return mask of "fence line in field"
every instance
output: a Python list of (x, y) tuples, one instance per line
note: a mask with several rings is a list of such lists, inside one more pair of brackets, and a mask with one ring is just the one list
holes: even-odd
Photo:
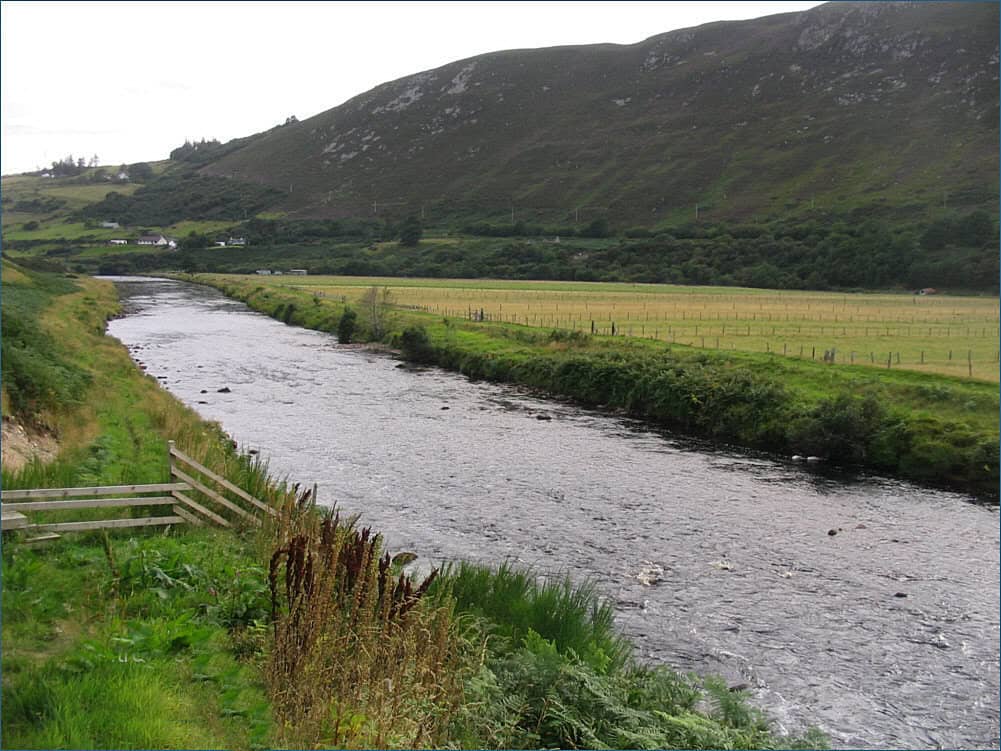
[[(744, 322), (734, 326), (720, 326), (718, 331), (711, 326), (676, 327), (672, 325), (650, 326), (630, 320), (624, 324), (618, 324), (609, 317), (604, 324), (598, 319), (587, 319), (579, 315), (566, 317), (507, 314), (487, 312), (484, 308), (469, 307), (465, 310), (434, 306), (415, 306), (419, 309), (480, 322), (495, 322), (537, 326), (552, 326), (559, 329), (585, 331), (594, 335), (629, 336), (716, 350), (725, 350), (725, 337), (765, 339), (763, 349), (755, 350), (743, 347), (739, 350), (731, 343), (730, 351), (759, 352), (834, 363), (879, 365), (891, 369), (896, 366), (966, 364), (968, 377), (973, 377), (974, 365), (997, 364), (1001, 359), (1001, 351), (995, 350), (988, 355), (974, 354), (972, 349), (950, 349), (947, 354), (938, 351), (933, 357), (931, 352), (923, 349), (914, 354), (890, 349), (886, 351), (843, 349), (836, 347), (796, 344), (790, 347), (789, 342), (772, 342), (767, 336), (798, 335), (803, 327), (797, 326), (796, 334), (773, 327), (760, 327), (755, 331), (751, 324)], [(820, 327), (820, 331), (831, 328), (831, 336), (837, 337), (836, 329), (842, 328), (841, 336), (848, 337), (847, 327)], [(996, 339), (1001, 331), (980, 326), (986, 334)], [(818, 334), (807, 327), (807, 335)], [(882, 327), (888, 333), (892, 328)]]

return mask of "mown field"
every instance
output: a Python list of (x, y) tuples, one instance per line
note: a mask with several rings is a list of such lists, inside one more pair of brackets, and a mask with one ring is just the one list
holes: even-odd
[(260, 277), (261, 285), (288, 286), (356, 301), (373, 285), (390, 288), (394, 304), (447, 316), (489, 320), (540, 327), (574, 329), (604, 334), (614, 333), (710, 349), (768, 353), (821, 361), (833, 349), (833, 362), (883, 368), (904, 369), (998, 382), (999, 301), (996, 297), (892, 294), (858, 294), (636, 284), (330, 277)]

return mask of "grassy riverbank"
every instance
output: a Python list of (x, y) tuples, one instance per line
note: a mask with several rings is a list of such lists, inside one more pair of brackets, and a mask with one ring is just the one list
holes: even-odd
[[(271, 731), (265, 683), (251, 662), (241, 661), (239, 651), (252, 637), (253, 622), (267, 612), (256, 538), (247, 532), (190, 529), (168, 533), (86, 533), (67, 535), (42, 547), (28, 547), (9, 534), (3, 544), (3, 747), (8, 748), (50, 748), (251, 747), (265, 743)], [(159, 482), (167, 480), (166, 438), (170, 438), (214, 467), (260, 493), (269, 485), (263, 468), (240, 458), (223, 432), (177, 402), (134, 366), (121, 344), (103, 334), (106, 319), (118, 311), (117, 297), (111, 284), (30, 272), (3, 262), (4, 417), (55, 437), (60, 455), (51, 463), (33, 462), (16, 471), (3, 467), (3, 489)], [(96, 509), (73, 518), (93, 518), (103, 512)], [(69, 512), (55, 512), (46, 519), (56, 521)]]
[[(453, 369), (475, 378), (522, 384), (587, 404), (622, 409), (631, 414), (687, 433), (785, 454), (817, 455), (836, 463), (879, 471), (924, 483), (967, 491), (989, 500), (998, 498), (998, 393), (995, 385), (940, 375), (798, 360), (772, 354), (711, 352), (637, 338), (588, 335), (579, 331), (539, 328), (501, 322), (481, 323), (405, 309), (372, 295), (367, 302), (356, 304), (358, 340), (378, 340), (399, 346), (408, 358)], [(276, 284), (254, 277), (200, 275), (192, 277), (287, 323), (336, 333), (346, 306), (344, 301)]]
[(763, 716), (720, 682), (639, 665), (613, 626), (610, 610), (589, 587), (506, 569), (495, 571), (463, 564), (439, 575), (428, 588), (398, 577), (400, 566), (384, 561), (380, 538), (322, 516), (303, 496), (268, 477), (265, 466), (237, 453), (218, 425), (204, 422), (136, 368), (122, 345), (103, 334), (105, 320), (118, 310), (114, 288), (108, 283), (28, 272), (4, 262), (4, 416), (52, 434), (61, 446), (56, 461), (3, 472), (3, 488), (162, 482), (167, 479), (166, 439), (285, 512), (282, 523), (258, 531), (197, 528), (68, 534), (42, 547), (26, 546), (18, 533), (6, 534), (3, 547), (3, 748), (367, 747), (438, 746), (460, 747), (814, 747), (823, 740), (813, 733), (799, 739), (774, 736)]

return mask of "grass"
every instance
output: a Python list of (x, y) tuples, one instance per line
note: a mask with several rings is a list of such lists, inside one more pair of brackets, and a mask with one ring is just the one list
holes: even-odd
[(601, 600), (594, 588), (586, 583), (573, 583), (568, 575), (541, 579), (527, 570), (515, 568), (505, 563), (494, 569), (475, 564), (461, 562), (446, 569), (436, 589), (454, 599), (458, 609), (490, 623), (489, 632), (491, 637), (505, 640), (504, 650), (520, 645), (532, 632), (551, 642), (561, 655), (575, 654), (600, 672), (620, 669), (626, 665), (631, 656), (629, 644), (615, 632), (613, 611), (607, 603)]
[[(258, 666), (263, 642), (256, 634), (254, 622), (267, 616), (266, 588), (255, 536), (195, 528), (151, 532), (67, 535), (39, 549), (18, 544), (19, 533), (5, 533), (3, 552), (3, 722), (5, 747), (44, 748), (258, 747), (267, 743), (271, 720), (265, 685)], [(4, 261), (4, 326), (12, 303), (29, 310), (62, 359), (90, 376), (82, 402), (47, 405), (43, 415), (15, 414), (21, 419), (43, 420), (58, 436), (62, 450), (56, 461), (3, 472), (3, 488), (76, 486), (167, 480), (166, 437), (177, 437), (179, 445), (263, 497), (282, 491), (266, 476), (266, 467), (238, 456), (219, 427), (205, 423), (136, 369), (121, 344), (103, 335), (105, 318), (118, 309), (113, 286), (93, 280), (72, 280), (20, 269)], [(53, 512), (45, 521), (62, 520), (71, 512)], [(87, 517), (120, 511), (81, 512)]]
[(487, 320), (541, 327), (591, 331), (592, 321), (597, 333), (610, 334), (614, 323), (616, 333), (707, 349), (780, 354), (794, 358), (822, 360), (826, 350), (834, 350), (837, 363), (865, 365), (903, 369), (998, 381), (998, 299), (993, 297), (928, 296), (863, 293), (855, 294), (766, 290), (726, 287), (691, 287), (664, 285), (370, 278), (314, 277), (307, 279), (284, 277), (267, 279), (266, 285), (287, 286), (357, 300), (365, 288), (376, 285), (390, 288), (397, 304), (451, 317), (468, 317), (481, 312)]
[(453, 598), (471, 633), (486, 639), (487, 647), (475, 673), (467, 680), (465, 702), (453, 716), (451, 732), (460, 747), (546, 748), (825, 748), (824, 738), (814, 730), (802, 738), (772, 736), (765, 717), (719, 679), (702, 679), (636, 663), (627, 642), (613, 632), (610, 608), (587, 583), (572, 584), (566, 577), (546, 578), (503, 564), (498, 569), (463, 563), (446, 571), (430, 593), (435, 597)]
[[(168, 536), (110, 537), (107, 555), (94, 534), (59, 540), (42, 549), (4, 544), (3, 633), (3, 723), (5, 748), (152, 748), (221, 747), (248, 748), (265, 741), (270, 725), (263, 683), (249, 660), (240, 661), (233, 649), (236, 631), (225, 619), (237, 609), (225, 607), (246, 589), (239, 572), (253, 568), (253, 546), (231, 535), (203, 529)], [(219, 681), (230, 683), (235, 691), (219, 692)]]
[[(960, 489), (989, 498), (996, 498), (998, 478), (998, 395), (995, 383), (942, 375), (800, 359), (769, 353), (711, 351), (639, 337), (590, 335), (578, 330), (465, 320), (466, 304), (428, 313), (399, 302), (380, 312), (377, 326), (370, 308), (360, 302), (361, 286), (339, 295), (303, 279), (203, 275), (195, 277), (285, 322), (335, 333), (345, 304), (358, 310), (361, 332), (356, 336), (400, 345), (406, 328), (425, 332), (408, 341), (426, 340), (417, 359), (453, 369), (475, 378), (518, 383), (589, 404), (623, 409), (635, 416), (712, 439), (789, 454), (815, 454), (841, 464), (861, 466), (923, 482)], [(373, 337), (372, 330), (387, 332)]]

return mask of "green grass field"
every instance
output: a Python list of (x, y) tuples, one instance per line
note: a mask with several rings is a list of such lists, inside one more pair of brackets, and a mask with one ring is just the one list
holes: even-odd
[(999, 300), (995, 297), (860, 293), (856, 294), (765, 290), (746, 288), (600, 283), (329, 277), (260, 277), (263, 285), (294, 287), (316, 293), (356, 300), (371, 286), (389, 287), (396, 305), (452, 317), (477, 317), (481, 312), (487, 320), (540, 327), (574, 329), (605, 334), (614, 333), (709, 349), (778, 354), (793, 358), (823, 360), (825, 351), (833, 350), (835, 363), (920, 371), (998, 382)]

